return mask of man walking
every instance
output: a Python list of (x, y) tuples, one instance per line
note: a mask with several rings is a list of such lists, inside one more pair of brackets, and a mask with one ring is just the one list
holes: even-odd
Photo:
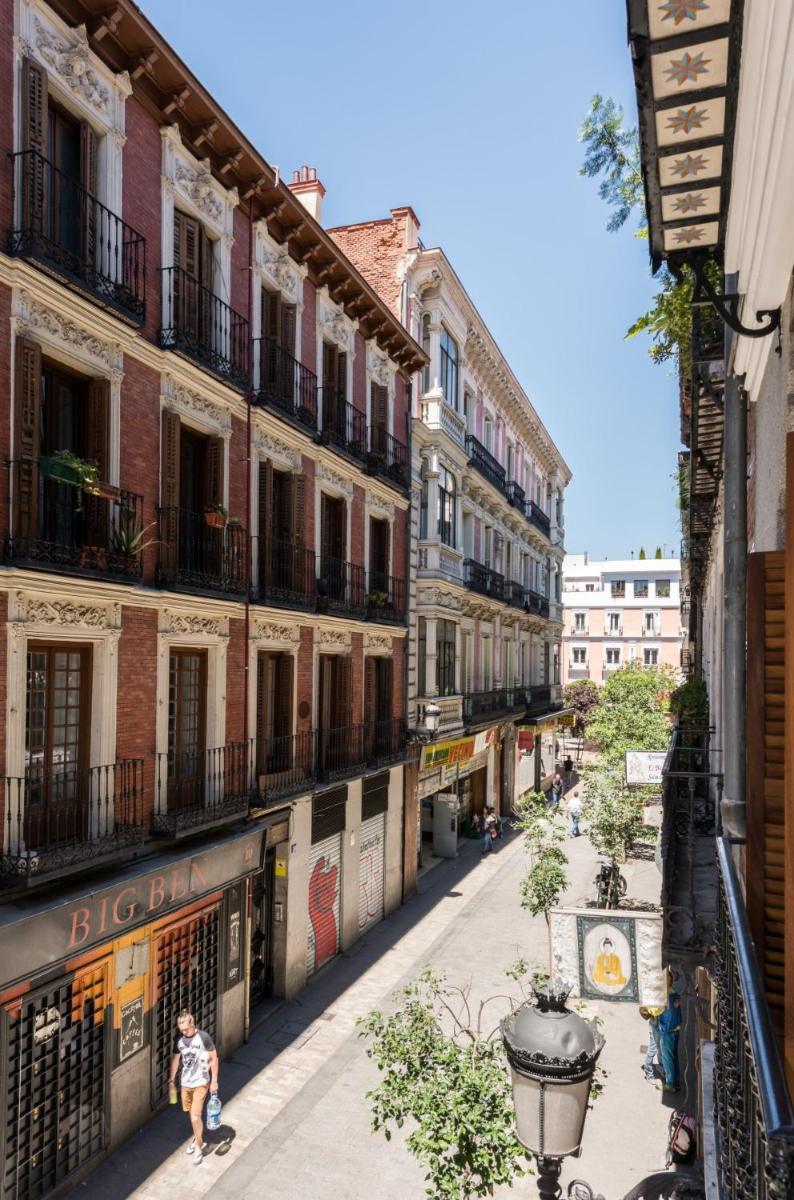
[(549, 803), (552, 810), (558, 810), (563, 791), (563, 781), (558, 771), (553, 778), (550, 791)]
[(183, 1111), (189, 1114), (193, 1132), (193, 1138), (187, 1148), (186, 1153), (194, 1156), (194, 1165), (201, 1165), (205, 1146), (203, 1139), (203, 1109), (208, 1093), (218, 1093), (218, 1054), (209, 1035), (196, 1027), (194, 1016), (184, 1009), (179, 1015), (177, 1022), (179, 1032), (175, 1042), (170, 1068), (169, 1089), (175, 1103), (176, 1077), (181, 1063), (181, 1094)]
[(482, 826), (483, 830), (483, 845), (482, 854), (483, 856), (493, 850), (493, 839), (496, 823), (496, 819), (492, 807), (486, 807)]
[(573, 795), (568, 801), (568, 814), (570, 822), (570, 836), (575, 837), (580, 836), (579, 824), (581, 813), (581, 804), (578, 791), (573, 793)]

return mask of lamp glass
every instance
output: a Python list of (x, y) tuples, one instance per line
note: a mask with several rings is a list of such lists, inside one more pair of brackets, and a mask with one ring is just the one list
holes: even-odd
[(540, 1082), (512, 1068), (512, 1083), (517, 1135), (522, 1144), (534, 1154), (551, 1158), (577, 1154), (580, 1148), (589, 1095), (590, 1077), (573, 1082), (555, 1080)]

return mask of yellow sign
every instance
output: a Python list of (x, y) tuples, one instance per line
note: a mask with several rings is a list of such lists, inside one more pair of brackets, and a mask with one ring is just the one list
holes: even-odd
[(574, 713), (572, 712), (561, 715), (558, 720), (558, 725), (561, 727), (573, 727), (574, 723)]
[(287, 876), (287, 859), (276, 859), (275, 864), (275, 876), (283, 878)]
[(425, 747), (422, 769), (426, 770), (435, 767), (444, 766), (448, 767), (465, 762), (472, 757), (475, 752), (475, 738), (466, 738)]

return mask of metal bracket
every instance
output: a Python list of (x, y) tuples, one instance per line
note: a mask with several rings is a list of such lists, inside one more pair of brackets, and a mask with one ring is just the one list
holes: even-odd
[(739, 319), (738, 310), (742, 297), (737, 293), (717, 293), (707, 279), (705, 271), (706, 260), (700, 257), (693, 256), (688, 260), (695, 277), (692, 305), (710, 303), (724, 323), (737, 334), (750, 338), (758, 338), (767, 336), (773, 333), (780, 327), (781, 317), (781, 307), (774, 310), (757, 310), (756, 321), (765, 323), (753, 328), (744, 325)]

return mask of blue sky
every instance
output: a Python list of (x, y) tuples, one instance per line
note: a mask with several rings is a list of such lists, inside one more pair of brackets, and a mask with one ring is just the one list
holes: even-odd
[(607, 212), (593, 182), (577, 175), (583, 151), (575, 135), (594, 91), (615, 96), (633, 116), (634, 104), (623, 0), (435, 0), (405, 0), (397, 6), (378, 0), (303, 0), (298, 6), (244, 0), (142, 0), (142, 8), (224, 108), (286, 179), (301, 162), (316, 166), (327, 189), (323, 221), (328, 226), (389, 215), (389, 208), (410, 203), (419, 216), (425, 245), (442, 245), (574, 473), (567, 504), (566, 548), (614, 558), (665, 543), (667, 554), (679, 541), (672, 478), (678, 445), (676, 387), (671, 367), (651, 364), (644, 336), (625, 342), (624, 332), (653, 295), (646, 248), (628, 227), (615, 235), (606, 233)]

